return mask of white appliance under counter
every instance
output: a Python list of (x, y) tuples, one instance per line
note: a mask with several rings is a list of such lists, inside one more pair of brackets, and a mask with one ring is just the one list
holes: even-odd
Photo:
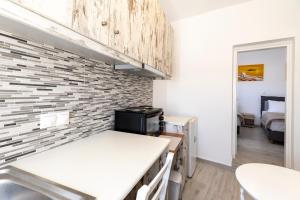
[(197, 149), (197, 119), (196, 117), (174, 116), (170, 116), (166, 115), (165, 117), (164, 115), (165, 127), (165, 132), (170, 133), (175, 133), (184, 134), (184, 148), (186, 152), (183, 154), (185, 154), (187, 158), (185, 160), (187, 166), (184, 165), (184, 169), (186, 166), (186, 173), (187, 177), (192, 177), (196, 167)]
[(117, 200), (124, 199), (155, 162), (168, 147), (169, 143), (169, 139), (125, 133), (113, 131), (107, 131), (64, 145), (60, 147), (31, 156), (10, 164), (16, 167), (39, 176), (93, 196), (99, 199), (104, 199)]

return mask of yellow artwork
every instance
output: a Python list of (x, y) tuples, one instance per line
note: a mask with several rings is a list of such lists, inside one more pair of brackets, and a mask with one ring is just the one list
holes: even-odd
[(252, 65), (239, 65), (238, 68), (238, 80), (241, 81), (263, 81), (264, 75), (264, 64), (256, 64)]

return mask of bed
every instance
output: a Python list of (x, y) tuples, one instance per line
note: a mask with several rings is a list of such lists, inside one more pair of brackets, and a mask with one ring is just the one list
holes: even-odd
[[(285, 97), (267, 96), (261, 96), (261, 125), (264, 129), (266, 134), (271, 142), (285, 143), (284, 142), (285, 122), (285, 110), (284, 112), (285, 106)], [(269, 104), (271, 104), (272, 102), (272, 107), (274, 107), (274, 104), (277, 104), (284, 108), (275, 111), (270, 108), (269, 109)]]

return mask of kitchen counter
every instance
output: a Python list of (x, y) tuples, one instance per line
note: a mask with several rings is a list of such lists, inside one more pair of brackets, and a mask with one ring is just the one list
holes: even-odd
[(170, 140), (169, 147), (168, 147), (170, 152), (174, 153), (175, 154), (176, 154), (179, 148), (183, 141), (183, 135), (178, 135), (180, 134), (175, 135), (175, 134), (162, 133), (159, 137), (161, 138), (165, 138)]
[(111, 200), (119, 200), (125, 198), (128, 194), (154, 163), (167, 148), (169, 144), (169, 140), (161, 138), (131, 134), (113, 131), (106, 131), (99, 134), (50, 150), (34, 155), (12, 163), (11, 165), (31, 173), (74, 189), (90, 195), (102, 200), (110, 199)]

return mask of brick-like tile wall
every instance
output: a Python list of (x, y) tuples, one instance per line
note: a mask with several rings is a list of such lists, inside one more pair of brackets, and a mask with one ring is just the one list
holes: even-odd
[[(113, 70), (113, 67), (98, 61), (87, 59), (66, 51), (44, 44), (38, 44), (22, 38), (17, 37), (12, 34), (0, 31), (0, 165), (16, 160), (34, 153), (50, 149), (88, 136), (112, 128), (114, 117), (114, 110), (123, 107), (152, 104), (152, 80), (148, 78), (136, 76)], [(61, 111), (70, 110), (70, 124), (63, 126), (44, 129), (40, 129), (39, 122), (40, 114), (50, 112)]]

